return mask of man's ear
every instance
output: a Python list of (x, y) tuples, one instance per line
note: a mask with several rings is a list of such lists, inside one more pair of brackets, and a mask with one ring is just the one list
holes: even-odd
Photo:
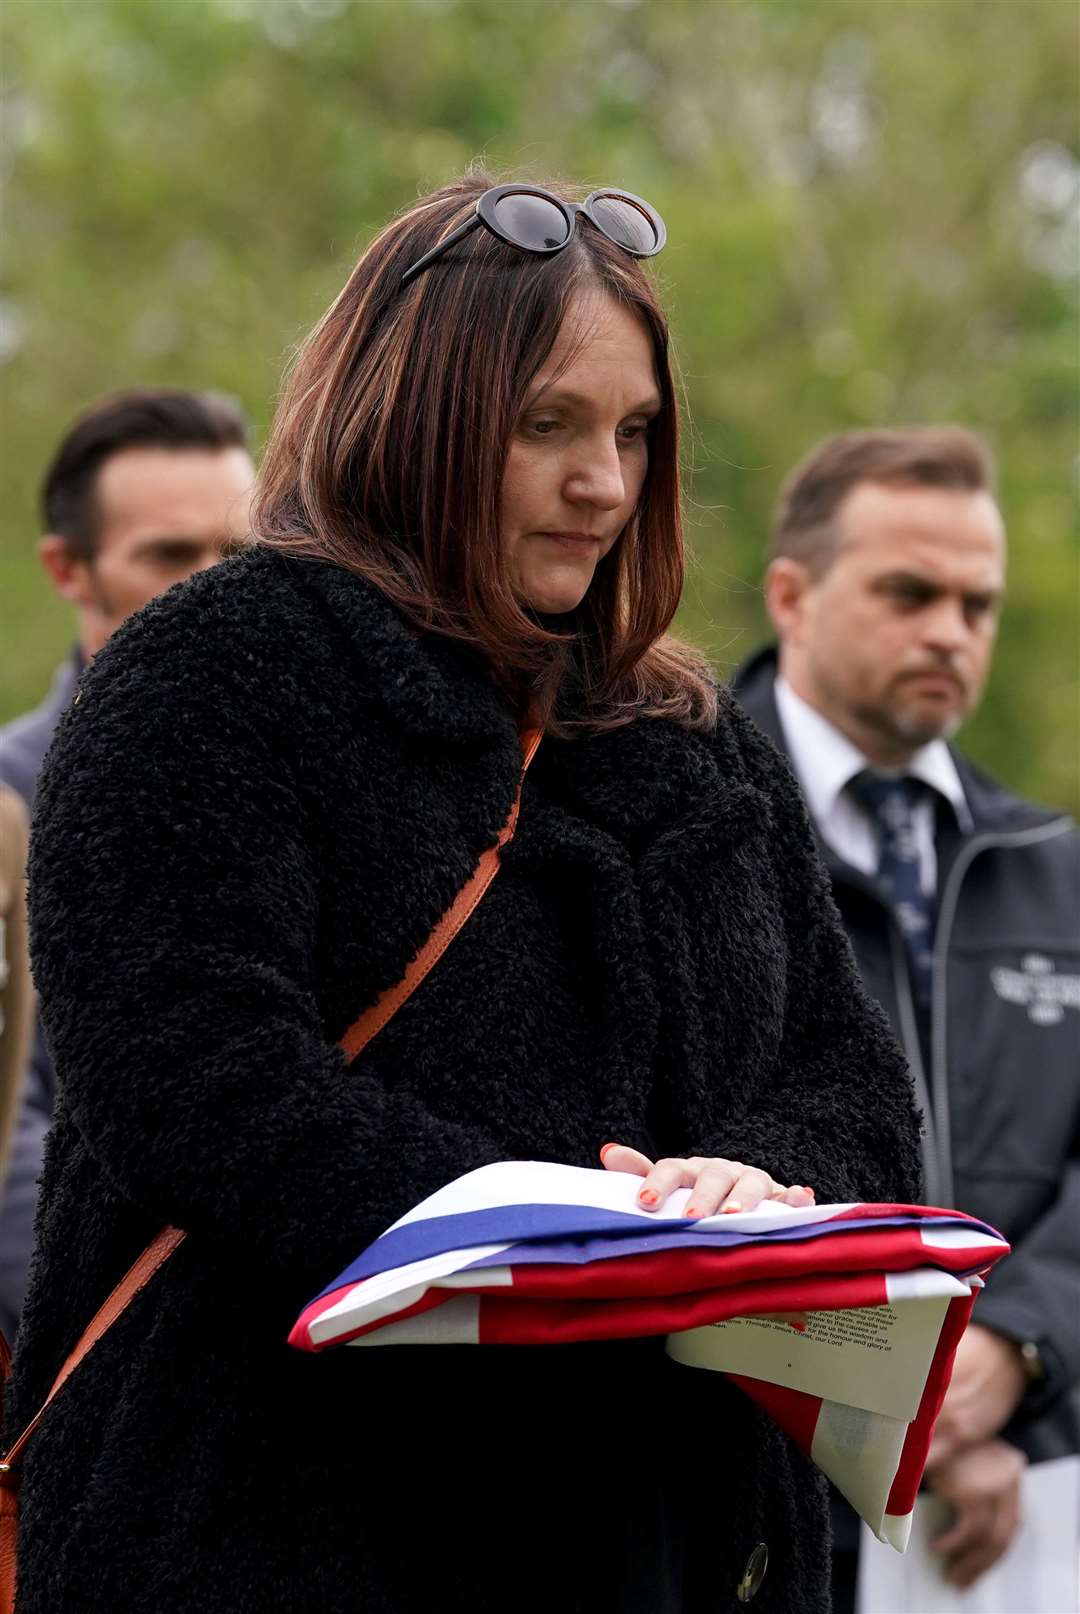
[(73, 605), (80, 606), (92, 603), (92, 596), (88, 563), (73, 554), (65, 538), (57, 534), (50, 533), (43, 536), (38, 542), (38, 556), (56, 592)]
[(771, 562), (766, 573), (764, 585), (765, 603), (774, 628), (781, 643), (794, 635), (799, 628), (805, 603), (805, 597), (813, 582), (810, 571), (803, 563), (788, 556), (781, 556)]

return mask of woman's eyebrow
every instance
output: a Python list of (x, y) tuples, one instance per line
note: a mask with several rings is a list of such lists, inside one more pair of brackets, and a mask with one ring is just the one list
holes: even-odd
[[(557, 381), (539, 387), (528, 396), (527, 405), (531, 406), (542, 400), (546, 402), (559, 402), (582, 408), (590, 408), (594, 406), (595, 400), (590, 396), (560, 385)], [(651, 393), (646, 398), (625, 411), (626, 415), (639, 414), (654, 415), (659, 413), (663, 407), (663, 402), (658, 393)]]

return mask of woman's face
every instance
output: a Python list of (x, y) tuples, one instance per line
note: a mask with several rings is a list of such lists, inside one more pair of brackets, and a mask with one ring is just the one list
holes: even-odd
[(638, 318), (609, 296), (595, 293), (580, 296), (570, 307), (552, 351), (534, 379), (512, 439), (501, 490), (501, 529), (503, 549), (518, 599), (540, 613), (557, 614), (570, 612), (584, 599), (599, 561), (610, 550), (634, 511), (645, 477), (648, 459), (648, 423), (662, 408), (650, 337)]

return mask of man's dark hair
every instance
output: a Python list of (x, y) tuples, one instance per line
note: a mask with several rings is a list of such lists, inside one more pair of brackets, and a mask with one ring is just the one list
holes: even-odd
[(994, 462), (988, 444), (963, 426), (943, 426), (854, 431), (836, 435), (817, 445), (790, 473), (781, 490), (774, 525), (771, 558), (787, 556), (804, 563), (814, 576), (823, 574), (836, 554), (840, 537), (835, 519), (838, 508), (855, 486), (866, 481), (891, 486), (935, 487), (971, 491), (994, 492)]
[(161, 447), (174, 450), (207, 449), (214, 451), (248, 447), (248, 424), (238, 405), (224, 395), (167, 388), (138, 388), (119, 392), (94, 404), (76, 419), (62, 440), (41, 484), (44, 531), (63, 536), (73, 554), (86, 561), (93, 558), (100, 534), (100, 517), (95, 496), (98, 474), (106, 461), (115, 454), (133, 447)]

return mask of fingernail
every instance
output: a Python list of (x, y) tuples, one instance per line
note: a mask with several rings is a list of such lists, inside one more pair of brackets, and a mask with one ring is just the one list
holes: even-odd
[(601, 1148), (599, 1156), (603, 1163), (607, 1155), (611, 1150), (617, 1147), (617, 1144), (613, 1142), (608, 1142)]
[(806, 1332), (807, 1325), (801, 1321), (792, 1320), (790, 1326), (801, 1334)]
[(696, 1207), (687, 1207), (684, 1214), (687, 1219), (694, 1219), (698, 1218), (702, 1215), (702, 1211)]
[(643, 1189), (639, 1195), (639, 1199), (642, 1204), (649, 1205), (655, 1204), (658, 1200), (658, 1194), (654, 1191), (650, 1189)]
[(742, 1211), (742, 1202), (735, 1200), (728, 1200), (722, 1207), (723, 1213), (737, 1213)]

